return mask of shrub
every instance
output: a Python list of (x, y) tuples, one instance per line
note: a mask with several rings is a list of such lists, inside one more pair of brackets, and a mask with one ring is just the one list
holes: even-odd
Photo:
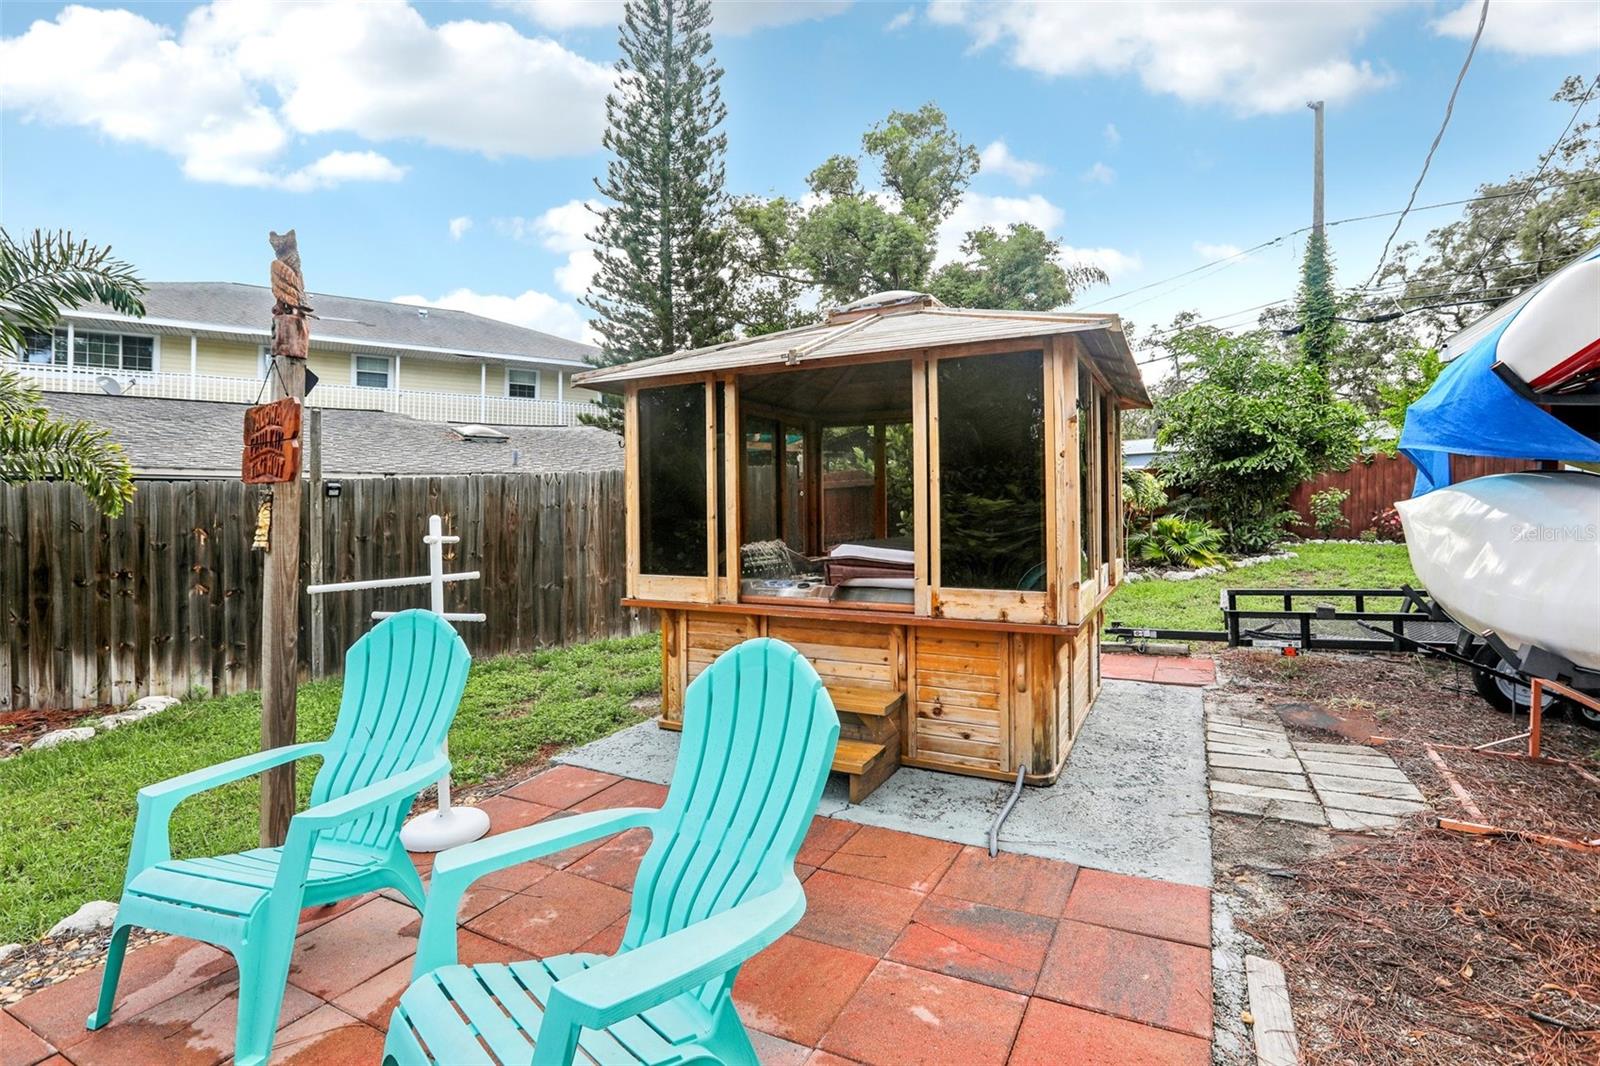
[(1134, 562), (1149, 565), (1163, 565), (1193, 569), (1225, 562), (1220, 550), (1223, 539), (1223, 533), (1207, 521), (1176, 515), (1165, 515), (1153, 520), (1147, 529), (1128, 536), (1128, 555)]
[(1147, 517), (1166, 506), (1169, 497), (1158, 478), (1148, 470), (1124, 466), (1122, 471), (1123, 495), (1125, 512), (1130, 519)]
[(1309, 506), (1314, 527), (1324, 537), (1330, 537), (1338, 527), (1344, 524), (1343, 505), (1350, 495), (1346, 490), (1330, 488), (1312, 494)]
[(1390, 507), (1374, 513), (1370, 520), (1370, 531), (1380, 540), (1399, 543), (1404, 541), (1404, 530), (1397, 509)]

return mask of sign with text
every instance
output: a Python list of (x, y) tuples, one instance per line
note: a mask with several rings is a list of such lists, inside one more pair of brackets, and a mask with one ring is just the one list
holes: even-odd
[(294, 481), (300, 474), (302, 409), (300, 402), (292, 397), (286, 397), (272, 402), (248, 408), (245, 414), (242, 471), (243, 481), (248, 484), (274, 484)]

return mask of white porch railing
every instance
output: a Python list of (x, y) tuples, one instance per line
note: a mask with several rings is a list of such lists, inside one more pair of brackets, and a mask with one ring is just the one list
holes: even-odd
[[(599, 406), (591, 403), (525, 399), (483, 395), (365, 388), (320, 380), (305, 402), (311, 407), (384, 411), (432, 422), (524, 426), (578, 426), (580, 412), (599, 412)], [(14, 365), (46, 392), (101, 393), (99, 378), (108, 375), (124, 385), (129, 395), (250, 404), (269, 397), (260, 380), (220, 376), (97, 370), (33, 364)]]

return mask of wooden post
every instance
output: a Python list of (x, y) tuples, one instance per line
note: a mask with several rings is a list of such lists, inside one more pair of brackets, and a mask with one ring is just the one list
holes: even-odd
[[(298, 476), (273, 486), (273, 511), (264, 582), (262, 621), (262, 746), (264, 750), (295, 744), (298, 631), (300, 533), (303, 498), (303, 480)], [(283, 236), (271, 234), (269, 239), (277, 254), (269, 273), (274, 296), (270, 375), (274, 398), (290, 397), (303, 402), (309, 333), (303, 281), (294, 230)], [(262, 779), (260, 833), (262, 847), (282, 846), (296, 805), (295, 767), (293, 763), (267, 770)]]
[[(309, 537), (307, 541), (309, 582), (315, 584), (325, 582), (322, 533), (324, 526), (325, 502), (322, 483), (322, 413), (320, 409), (307, 409), (305, 421), (306, 445), (305, 452), (309, 475), (309, 499), (307, 503)], [(311, 676), (315, 678), (323, 676), (325, 671), (324, 646), (325, 611), (321, 599), (312, 596), (309, 603), (308, 633)]]

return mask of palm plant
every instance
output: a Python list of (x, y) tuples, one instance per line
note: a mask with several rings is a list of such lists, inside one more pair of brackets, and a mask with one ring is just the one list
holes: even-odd
[[(143, 316), (143, 285), (130, 264), (111, 257), (109, 249), (73, 239), (70, 233), (37, 231), (23, 244), (0, 227), (0, 355), (8, 356), (22, 349), (27, 332), (53, 330), (63, 311), (95, 301), (127, 315)], [(0, 367), (0, 483), (20, 483), (38, 480), (61, 480), (77, 484), (100, 510), (115, 517), (133, 495), (132, 467), (107, 431), (89, 422), (54, 418), (44, 406), (40, 392), (17, 372)]]
[(1177, 515), (1166, 515), (1155, 519), (1146, 530), (1130, 534), (1128, 538), (1128, 556), (1139, 563), (1183, 567), (1193, 569), (1223, 563), (1225, 559), (1220, 550), (1223, 540), (1222, 532), (1205, 520)]

